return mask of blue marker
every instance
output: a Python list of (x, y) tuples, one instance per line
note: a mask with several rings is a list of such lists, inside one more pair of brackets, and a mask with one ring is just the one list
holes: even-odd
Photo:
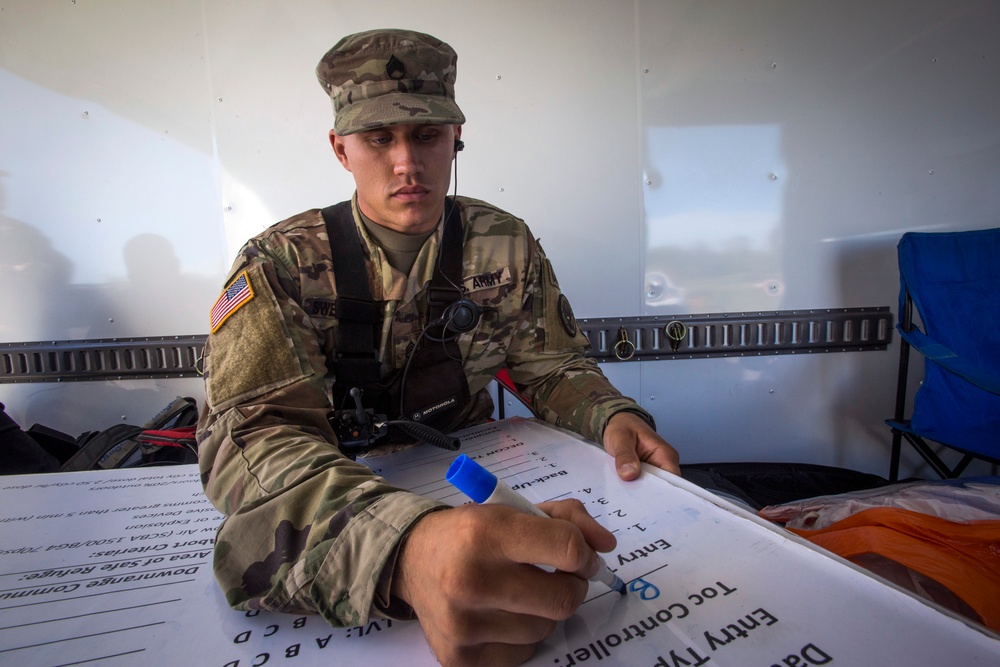
[[(463, 454), (458, 457), (450, 466), (446, 474), (446, 480), (479, 504), (497, 504), (507, 506), (522, 512), (546, 518), (550, 517), (479, 464)], [(626, 587), (623, 581), (609, 569), (605, 562), (601, 558), (601, 566), (597, 574), (592, 579), (603, 583), (622, 595), (626, 595)]]

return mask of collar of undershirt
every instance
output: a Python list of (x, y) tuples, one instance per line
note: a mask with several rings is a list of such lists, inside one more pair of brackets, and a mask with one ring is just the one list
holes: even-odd
[(424, 243), (434, 232), (436, 228), (423, 234), (415, 235), (401, 233), (378, 224), (365, 215), (359, 208), (359, 213), (366, 230), (371, 238), (384, 252), (391, 266), (395, 269), (407, 275)]

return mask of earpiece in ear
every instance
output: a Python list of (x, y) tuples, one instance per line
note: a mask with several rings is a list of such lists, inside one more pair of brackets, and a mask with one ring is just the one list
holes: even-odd
[(458, 152), (463, 150), (465, 145), (463, 141), (456, 139), (454, 143), (454, 152)]

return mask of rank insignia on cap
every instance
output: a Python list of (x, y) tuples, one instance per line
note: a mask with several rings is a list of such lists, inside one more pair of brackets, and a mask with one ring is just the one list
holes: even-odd
[(215, 333), (229, 317), (241, 307), (253, 299), (254, 293), (247, 272), (243, 271), (222, 293), (212, 308), (210, 314), (210, 333)]
[(393, 54), (386, 64), (386, 73), (389, 78), (395, 80), (402, 80), (405, 76), (405, 65)]
[(560, 320), (564, 329), (569, 336), (574, 337), (577, 333), (577, 327), (574, 315), (568, 299), (564, 294), (560, 294), (558, 301), (558, 309)]

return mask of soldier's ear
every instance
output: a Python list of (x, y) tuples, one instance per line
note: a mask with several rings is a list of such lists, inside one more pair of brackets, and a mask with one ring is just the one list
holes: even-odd
[(338, 160), (347, 171), (352, 171), (349, 158), (345, 146), (345, 138), (338, 135), (332, 130), (329, 131), (329, 141)]

